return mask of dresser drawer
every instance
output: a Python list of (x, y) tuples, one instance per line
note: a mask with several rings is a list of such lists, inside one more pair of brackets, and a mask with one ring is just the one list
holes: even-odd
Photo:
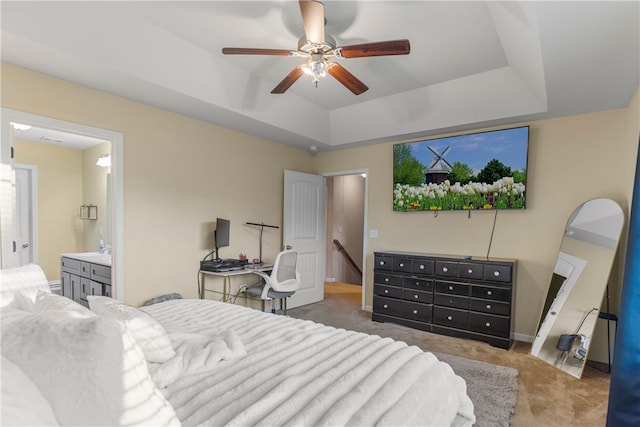
[(374, 272), (374, 283), (379, 284), (396, 286), (401, 287), (404, 279), (400, 276), (384, 273)]
[(484, 266), (483, 279), (490, 281), (504, 282), (508, 283), (512, 281), (512, 273), (511, 265), (493, 265), (489, 264)]
[(91, 264), (91, 272), (90, 279), (97, 281), (107, 284), (111, 284), (111, 267), (97, 264)]
[(483, 279), (483, 265), (475, 263), (458, 263), (459, 271), (459, 277), (463, 278), (474, 279)]
[(510, 322), (508, 317), (470, 312), (469, 315), (469, 329), (478, 332), (485, 333), (485, 334), (509, 338)]
[(81, 261), (80, 264), (80, 275), (83, 277), (90, 278), (91, 276), (91, 264), (88, 262)]
[(403, 288), (409, 288), (424, 291), (433, 291), (434, 286), (433, 285), (433, 280), (425, 279), (421, 279), (413, 277), (405, 277), (402, 282)]
[(460, 310), (451, 308), (445, 308), (437, 306), (433, 306), (433, 323), (440, 324), (440, 325), (458, 328), (467, 328), (468, 322), (469, 312), (464, 310)]
[(380, 296), (395, 298), (402, 298), (402, 288), (377, 284), (374, 284), (374, 294)]
[(393, 271), (400, 272), (411, 272), (412, 266), (412, 261), (410, 258), (400, 257), (394, 257), (393, 260)]
[(469, 302), (469, 306), (470, 310), (500, 315), (509, 316), (510, 314), (510, 304), (505, 302), (501, 302), (490, 300), (471, 298)]
[(405, 301), (402, 307), (402, 316), (409, 319), (429, 323), (431, 323), (433, 306), (429, 304), (425, 304), (413, 303)]
[(389, 256), (377, 255), (375, 255), (374, 260), (375, 265), (374, 266), (375, 269), (392, 271), (393, 267), (393, 257)]
[(436, 293), (434, 296), (434, 304), (449, 307), (463, 309), (469, 309), (469, 298), (466, 296), (461, 296), (449, 294), (442, 294)]
[(471, 297), (477, 298), (488, 299), (498, 301), (509, 302), (511, 299), (511, 293), (510, 289), (506, 288), (502, 288), (485, 286), (473, 285), (471, 289)]
[(432, 304), (433, 300), (433, 293), (410, 289), (402, 289), (402, 299), (409, 301)]
[(412, 259), (412, 272), (417, 274), (432, 275), (434, 274), (434, 264), (435, 264), (433, 260), (417, 259)]
[(462, 295), (467, 296), (469, 295), (469, 289), (470, 285), (466, 284), (450, 282), (435, 281), (435, 288), (436, 292), (444, 294)]
[(401, 316), (402, 312), (402, 300), (380, 297), (376, 295), (373, 300), (373, 309), (375, 313), (384, 314), (392, 316)]
[(434, 274), (439, 276), (452, 277), (458, 277), (459, 271), (459, 266), (457, 262), (447, 261), (435, 261), (435, 267)]
[(62, 270), (70, 273), (73, 274), (80, 276), (82, 271), (81, 266), (82, 262), (81, 261), (65, 257), (62, 257), (61, 262), (61, 264)]

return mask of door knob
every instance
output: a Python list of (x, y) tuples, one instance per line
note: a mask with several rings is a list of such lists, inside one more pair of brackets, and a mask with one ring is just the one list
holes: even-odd
[(22, 243), (22, 248), (26, 248), (25, 249), (29, 247), (29, 243), (24, 243), (23, 245)]
[(286, 245), (285, 248), (287, 250), (291, 250), (292, 248), (292, 246), (290, 245)]

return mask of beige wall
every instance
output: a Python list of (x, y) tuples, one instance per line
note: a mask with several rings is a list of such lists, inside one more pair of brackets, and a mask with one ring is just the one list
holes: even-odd
[[(367, 240), (367, 304), (372, 302), (372, 260), (374, 251), (388, 249), (463, 255), (486, 256), (495, 212), (472, 212), (469, 219), (466, 212), (404, 213), (392, 212), (392, 143), (315, 154), (296, 149), (11, 66), (2, 65), (2, 106), (9, 108), (124, 133), (124, 255), (125, 301), (136, 305), (150, 297), (169, 292), (180, 292), (186, 297), (196, 297), (196, 274), (198, 263), (211, 246), (211, 224), (217, 216), (232, 219), (231, 247), (224, 249), (223, 256), (233, 256), (242, 251), (252, 258), (258, 255), (257, 229), (242, 226), (245, 221), (281, 224), (283, 169), (317, 173), (369, 169), (368, 226), (379, 231), (379, 238)], [(529, 337), (534, 334), (567, 218), (576, 206), (590, 198), (607, 197), (620, 203), (628, 218), (634, 179), (640, 115), (638, 93), (625, 109), (530, 123), (529, 172), (527, 210), (515, 212), (499, 211), (490, 256), (518, 259), (515, 332)], [(264, 258), (275, 255), (281, 244), (279, 233), (265, 233)], [(619, 256), (611, 280), (612, 294), (619, 295), (623, 264)], [(619, 253), (623, 254), (627, 244), (624, 239)]]
[[(515, 333), (527, 336), (534, 336), (568, 215), (581, 203), (592, 198), (605, 197), (615, 200), (623, 207), (627, 220), (631, 201), (640, 127), (639, 98), (637, 92), (629, 108), (599, 113), (525, 123), (531, 126), (528, 169), (527, 209), (523, 211), (498, 211), (490, 257), (518, 259)], [(372, 305), (373, 252), (381, 250), (399, 250), (441, 254), (467, 255), (482, 257), (487, 255), (495, 212), (471, 212), (470, 219), (467, 212), (440, 212), (437, 216), (428, 212), (392, 212), (392, 143), (320, 153), (316, 157), (316, 174), (365, 168), (369, 169), (368, 228), (378, 230), (378, 239), (368, 239), (367, 258), (366, 303)], [(622, 255), (626, 246), (625, 236), (611, 279), (611, 293), (618, 296), (623, 275)]]
[[(196, 274), (200, 261), (212, 247), (212, 225), (216, 217), (228, 218), (232, 222), (230, 247), (222, 249), (222, 256), (233, 257), (243, 251), (251, 259), (258, 256), (258, 228), (243, 226), (246, 221), (282, 224), (283, 170), (288, 169), (309, 173), (313, 168), (313, 156), (308, 152), (217, 126), (9, 65), (2, 64), (2, 107), (118, 132), (124, 134), (124, 277), (125, 295), (120, 297), (128, 303), (140, 304), (151, 297), (176, 291), (187, 297), (197, 297)], [(263, 245), (263, 258), (272, 260), (281, 246), (281, 235), (280, 231), (265, 234)]]
[(83, 175), (82, 151), (35, 142), (20, 140), (15, 140), (15, 154), (17, 163), (33, 165), (37, 167), (38, 185), (38, 262), (42, 267), (49, 280), (58, 280), (60, 276), (60, 252), (78, 252), (83, 250), (83, 222), (79, 218), (79, 209), (83, 201)]
[(106, 142), (96, 146), (83, 150), (83, 204), (92, 204), (97, 206), (97, 220), (89, 220), (83, 221), (83, 245), (84, 251), (91, 252), (96, 252), (99, 248), (99, 241), (102, 240), (109, 244), (109, 239), (107, 209), (107, 181), (110, 171), (110, 167), (102, 167), (95, 165), (100, 155), (110, 152), (111, 142)]

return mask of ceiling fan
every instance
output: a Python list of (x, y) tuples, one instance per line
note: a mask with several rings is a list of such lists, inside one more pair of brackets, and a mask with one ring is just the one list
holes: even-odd
[(410, 42), (406, 39), (377, 42), (337, 47), (334, 39), (325, 33), (325, 23), (324, 4), (318, 1), (310, 0), (299, 0), (300, 7), (305, 34), (299, 40), (297, 50), (250, 48), (236, 48), (226, 47), (222, 49), (222, 54), (289, 56), (305, 58), (307, 62), (294, 68), (270, 93), (275, 94), (281, 94), (285, 92), (304, 74), (310, 75), (316, 87), (319, 79), (328, 73), (353, 93), (358, 95), (368, 90), (367, 86), (338, 63), (332, 60), (343, 58), (357, 58), (377, 56), (405, 55), (410, 53)]

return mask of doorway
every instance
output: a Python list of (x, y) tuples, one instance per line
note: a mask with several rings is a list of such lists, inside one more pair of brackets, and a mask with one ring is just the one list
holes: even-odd
[[(110, 203), (108, 207), (107, 217), (111, 228), (109, 232), (112, 244), (112, 269), (113, 295), (120, 299), (124, 298), (123, 267), (123, 172), (122, 167), (123, 135), (120, 133), (14, 110), (2, 108), (1, 128), (0, 161), (3, 173), (2, 178), (2, 189), (3, 201), (1, 211), (2, 220), (0, 226), (2, 237), (1, 265), (4, 269), (22, 264), (13, 248), (16, 235), (15, 225), (17, 216), (16, 207), (12, 201), (16, 200), (15, 194), (17, 190), (15, 182), (15, 138), (18, 138), (18, 129), (14, 129), (13, 123), (44, 129), (63, 134), (96, 139), (109, 142), (111, 146), (111, 172), (109, 178)], [(47, 230), (55, 230), (55, 226), (48, 226)], [(73, 209), (80, 209), (80, 206), (73, 206)], [(40, 220), (45, 220), (41, 215)]]
[(349, 300), (364, 309), (366, 257), (366, 222), (367, 170), (362, 170), (325, 174), (327, 191), (327, 229), (325, 298), (329, 295)]

